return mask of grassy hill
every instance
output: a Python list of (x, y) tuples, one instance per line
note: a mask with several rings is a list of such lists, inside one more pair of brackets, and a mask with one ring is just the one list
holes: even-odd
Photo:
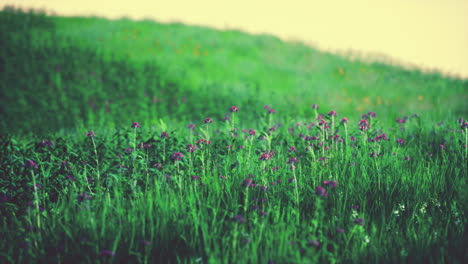
[(459, 80), (385, 64), (355, 61), (323, 52), (299, 43), (288, 43), (271, 36), (255, 36), (236, 31), (221, 31), (178, 24), (162, 24), (151, 21), (109, 20), (98, 18), (57, 17), (7, 8), (0, 13), (0, 184), (0, 263), (365, 263), (466, 263), (468, 208), (468, 131), (467, 112), (468, 80)]
[[(311, 104), (318, 104), (325, 111), (333, 110), (349, 116), (373, 111), (392, 123), (396, 117), (417, 113), (436, 120), (450, 115), (455, 117), (467, 115), (468, 81), (446, 78), (436, 73), (425, 74), (415, 70), (404, 70), (396, 66), (348, 60), (342, 57), (322, 52), (300, 43), (289, 43), (268, 35), (252, 35), (237, 31), (222, 31), (179, 24), (163, 24), (152, 21), (110, 20), (98, 18), (49, 17), (38, 13), (27, 13), (7, 8), (0, 13), (1, 29), (1, 105), (4, 116), (1, 123), (2, 129), (15, 132), (48, 129), (72, 128), (81, 125), (93, 127), (100, 124), (128, 123), (132, 120), (175, 120), (183, 122), (198, 120), (204, 116), (211, 116), (222, 119), (227, 105), (235, 105), (255, 114), (266, 103), (278, 110), (280, 116), (294, 116), (299, 122), (312, 115)], [(48, 125), (42, 125), (45, 118)]]

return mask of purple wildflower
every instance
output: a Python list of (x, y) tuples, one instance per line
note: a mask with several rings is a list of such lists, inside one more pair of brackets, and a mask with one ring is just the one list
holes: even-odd
[(43, 147), (51, 147), (55, 144), (50, 140), (44, 140), (39, 144)]
[(328, 113), (328, 116), (331, 116), (336, 117), (337, 115), (336, 111), (332, 110)]
[(190, 124), (187, 126), (190, 130), (194, 130), (196, 127), (196, 125), (194, 124)]
[(396, 122), (402, 124), (406, 123), (406, 119), (402, 119), (398, 118), (397, 120), (396, 118)]
[(238, 214), (239, 215), (235, 215), (234, 218), (233, 216), (231, 220), (234, 222), (240, 223), (244, 223), (245, 221), (244, 217), (242, 215)]
[(320, 108), (319, 107), (317, 104), (313, 104), (312, 107), (312, 109), (316, 110)]
[(359, 128), (361, 131), (365, 131), (369, 129), (370, 126), (368, 121), (364, 119), (363, 119), (359, 121)]
[(131, 126), (131, 128), (140, 128), (140, 124), (136, 122), (133, 122)]
[(29, 160), (25, 162), (24, 167), (29, 169), (33, 169), (38, 168), (38, 164), (32, 160)]
[(349, 121), (347, 117), (343, 117), (340, 121), (340, 123), (344, 123), (342, 124), (347, 123), (349, 122), (347, 121)]
[(88, 137), (92, 137), (92, 138), (96, 137), (96, 133), (95, 132), (91, 130), (92, 131), (87, 132), (86, 135)]
[(162, 132), (160, 136), (160, 138), (170, 138), (169, 134), (166, 132)]
[(91, 200), (91, 196), (88, 193), (84, 192), (79, 194), (78, 195), (78, 203), (80, 203), (87, 200)]
[(327, 197), (328, 196), (328, 192), (327, 194), (325, 188), (321, 187), (322, 186), (317, 186), (315, 190), (315, 194), (319, 196)]
[(187, 152), (194, 152), (196, 150), (196, 146), (192, 144), (187, 144), (186, 148)]
[(358, 219), (354, 219), (353, 222), (359, 225), (364, 226), (365, 224), (365, 223), (364, 219), (360, 218), (356, 218)]
[(212, 123), (213, 123), (213, 119), (209, 117), (205, 118), (204, 122), (205, 124)]
[(174, 161), (175, 160), (176, 161), (180, 161), (184, 156), (182, 153), (176, 152), (175, 152), (172, 157)]
[(253, 181), (252, 180), (247, 178), (246, 180), (245, 178), (242, 184), (243, 186), (248, 187), (252, 185), (253, 183)]
[(7, 194), (3, 192), (0, 192), (0, 203), (3, 203), (8, 202), (9, 198)]
[(309, 246), (315, 247), (316, 248), (320, 246), (320, 242), (316, 240), (309, 240), (307, 244)]
[(110, 250), (102, 250), (99, 252), (99, 256), (104, 257), (114, 257), (116, 255), (115, 252), (114, 252)]
[(367, 115), (370, 117), (377, 117), (377, 115), (372, 111), (370, 111), (370, 113), (369, 111)]
[(229, 111), (230, 109), (230, 112), (238, 112), (239, 111), (238, 107), (235, 106), (231, 106), (233, 107), (230, 107)]
[(290, 164), (294, 164), (298, 162), (298, 159), (293, 157), (292, 158), (288, 158), (290, 159), (285, 163)]
[(196, 144), (200, 146), (204, 145), (208, 145), (212, 142), (204, 139), (200, 139), (196, 141)]
[(331, 188), (333, 188), (337, 186), (337, 181), (327, 180), (323, 182), (323, 184)]

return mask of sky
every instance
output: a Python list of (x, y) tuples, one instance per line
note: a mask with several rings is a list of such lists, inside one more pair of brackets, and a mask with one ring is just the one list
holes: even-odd
[(455, 77), (468, 78), (468, 0), (310, 0), (148, 0), (11, 0), (0, 0), (0, 8), (6, 5), (41, 8), (59, 15), (92, 15), (110, 18), (129, 17), (135, 19), (149, 18), (161, 22), (180, 22), (188, 24), (208, 26), (219, 29), (237, 29), (256, 34), (263, 33), (275, 35), (285, 40), (301, 41), (329, 52), (345, 53), (350, 52), (368, 59), (374, 59), (380, 56), (386, 60), (409, 67), (416, 67), (426, 70), (436, 70)]

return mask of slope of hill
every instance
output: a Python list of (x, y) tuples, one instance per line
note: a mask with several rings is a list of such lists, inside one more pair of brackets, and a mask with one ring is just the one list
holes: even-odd
[(109, 20), (98, 18), (66, 17), (51, 17), (35, 12), (28, 13), (10, 8), (0, 11), (1, 36), (1, 105), (4, 116), (0, 127), (11, 131), (68, 128), (83, 125), (87, 126), (106, 125), (135, 120), (157, 120), (161, 118), (184, 122), (199, 119), (209, 115), (221, 119), (228, 105), (237, 105), (246, 111), (258, 113), (265, 104), (271, 105), (283, 116), (293, 116), (296, 122), (312, 115), (311, 105), (315, 103), (328, 110), (333, 109), (345, 115), (365, 113), (372, 110), (385, 119), (393, 121), (396, 117), (417, 113), (436, 119), (450, 115), (467, 115), (468, 81), (445, 78), (436, 73), (428, 74), (384, 64), (348, 60), (340, 56), (324, 53), (300, 43), (288, 43), (269, 35), (251, 35), (237, 31), (222, 31), (179, 24), (161, 24), (153, 21)]

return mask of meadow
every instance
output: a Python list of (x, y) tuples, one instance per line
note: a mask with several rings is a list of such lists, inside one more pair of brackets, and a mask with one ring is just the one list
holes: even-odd
[(467, 184), (468, 130), (467, 114), (468, 80), (451, 78), (436, 72), (423, 72), (384, 62), (368, 62), (322, 52), (298, 42), (286, 42), (272, 36), (247, 34), (236, 30), (219, 31), (207, 28), (177, 24), (162, 24), (154, 21), (110, 20), (96, 18), (48, 16), (40, 12), (6, 8), (0, 12), (0, 128), (0, 263), (410, 263), (466, 263), (468, 259), (468, 188)]

